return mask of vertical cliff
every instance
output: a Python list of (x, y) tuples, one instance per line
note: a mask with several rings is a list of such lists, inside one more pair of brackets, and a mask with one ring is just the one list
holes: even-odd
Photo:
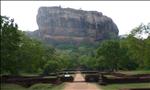
[(109, 39), (116, 38), (118, 35), (118, 29), (116, 25), (111, 18), (108, 17), (104, 15), (100, 12), (94, 11), (90, 11), (78, 10), (69, 8), (53, 7), (40, 7), (38, 11), (37, 18), (37, 22), (39, 29), (40, 30), (36, 31), (36, 35), (42, 39), (43, 40), (50, 43), (70, 43), (74, 44), (87, 43), (95, 43), (93, 42)]

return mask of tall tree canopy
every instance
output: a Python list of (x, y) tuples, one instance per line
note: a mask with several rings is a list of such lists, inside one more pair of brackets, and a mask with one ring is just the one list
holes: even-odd
[(19, 48), (21, 39), (19, 38), (21, 37), (19, 33), (18, 32), (18, 28), (17, 24), (15, 24), (13, 19), (9, 19), (9, 18), (4, 16), (0, 16), (0, 20), (1, 26), (0, 32), (1, 48), (1, 65), (2, 69), (1, 67), (2, 70), (0, 71), (10, 71), (12, 73), (16, 73), (15, 69), (17, 68), (13, 65), (17, 62), (18, 62), (16, 58), (16, 54)]
[(48, 73), (54, 72), (62, 69), (63, 68), (67, 67), (68, 64), (61, 62), (65, 62), (68, 58), (63, 57), (59, 54), (58, 56), (55, 49), (55, 48), (49, 45), (47, 46), (41, 43), (41, 42), (34, 39), (32, 39), (24, 34), (25, 33), (19, 30), (18, 31), (18, 27), (16, 23), (14, 23), (14, 20), (7, 17), (1, 16), (1, 31), (0, 35), (1, 43), (1, 73), (13, 74), (28, 73), (36, 73), (41, 72), (41, 73), (46, 71)]

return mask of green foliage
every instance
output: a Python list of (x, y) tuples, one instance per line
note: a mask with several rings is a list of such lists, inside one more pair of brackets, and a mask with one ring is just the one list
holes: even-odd
[(58, 62), (53, 60), (48, 61), (45, 65), (44, 70), (44, 74), (54, 73), (53, 72), (55, 73), (59, 71), (60, 70), (59, 66), (60, 67)]
[[(150, 29), (149, 23), (146, 27), (146, 25), (141, 24), (140, 26), (136, 28), (131, 31), (131, 35), (130, 33), (127, 37), (128, 38), (124, 38), (119, 40), (109, 40), (102, 42), (97, 50), (96, 61), (99, 63), (95, 66), (98, 66), (98, 68), (112, 70), (110, 69), (115, 70), (119, 69), (124, 70), (131, 70), (140, 68), (141, 69), (150, 69), (150, 36)], [(142, 39), (142, 35), (148, 35), (148, 38), (144, 39), (143, 37)]]
[(1, 74), (4, 71), (12, 73), (16, 73), (17, 75), (17, 71), (14, 69), (18, 69), (16, 68), (18, 67), (13, 65), (15, 64), (19, 61), (16, 58), (16, 54), (19, 48), (20, 42), (21, 41), (20, 38), (21, 37), (19, 33), (18, 32), (18, 28), (17, 24), (15, 24), (13, 19), (9, 19), (8, 17), (0, 16), (1, 20), (0, 34), (1, 46)]
[(79, 61), (81, 66), (84, 66), (84, 68), (92, 70), (96, 69), (96, 65), (95, 67), (96, 63), (96, 62), (94, 58), (94, 57), (91, 56), (91, 55), (81, 55), (83, 56), (79, 57)]
[(150, 23), (146, 24), (148, 25), (141, 24), (137, 27), (136, 27), (132, 30), (130, 35), (134, 36), (141, 39), (143, 38), (143, 35), (149, 37), (150, 37)]
[(150, 69), (150, 37), (148, 37), (148, 38), (144, 40), (145, 47), (144, 48), (144, 63), (145, 69)]
[[(135, 28), (131, 31), (131, 35), (130, 33), (127, 38), (124, 39), (125, 42), (124, 45), (127, 49), (128, 47), (128, 53), (130, 54), (130, 58), (136, 62), (139, 66), (140, 69), (150, 69), (150, 23), (149, 23), (146, 25), (141, 24), (141, 25)], [(144, 39), (142, 36), (146, 36), (147, 35), (148, 37)]]
[(2, 66), (1, 70), (1, 74), (6, 73), (10, 74), (29, 73), (41, 73), (46, 71), (48, 73), (55, 72), (62, 69), (68, 67), (66, 66), (70, 65), (65, 63), (68, 58), (67, 56), (66, 58), (59, 55), (57, 55), (55, 48), (49, 45), (49, 46), (44, 45), (40, 42), (34, 39), (32, 39), (28, 37), (21, 31), (19, 31), (17, 26), (14, 22), (14, 20), (9, 20), (9, 18), (5, 17), (1, 17), (1, 38), (0, 36), (1, 42), (1, 66)]
[(100, 59), (100, 63), (101, 61), (104, 65), (102, 66), (106, 66), (103, 68), (106, 68), (110, 70), (117, 70), (119, 66), (118, 65), (120, 58), (119, 59), (120, 55), (121, 48), (120, 50), (119, 42), (117, 41), (105, 41), (105, 43), (104, 41), (98, 49), (97, 52), (97, 58)]
[[(9, 19), (8, 17), (1, 16), (1, 29), (0, 33), (1, 47), (1, 74), (6, 73), (10, 74), (29, 73), (42, 73), (44, 74), (55, 73), (65, 69), (71, 69), (75, 68), (79, 66), (82, 66), (87, 69), (97, 70), (112, 70), (110, 71), (119, 70), (124, 70), (145, 69), (150, 69), (150, 23), (146, 25), (141, 24), (139, 27), (133, 29), (129, 35), (125, 38), (118, 40), (107, 40), (100, 43), (100, 45), (96, 45), (96, 44), (92, 46), (88, 44), (86, 46), (84, 42), (82, 46), (69, 45), (61, 44), (63, 45), (58, 45), (56, 46), (62, 49), (57, 49), (49, 45), (46, 45), (41, 42), (31, 38), (27, 37), (22, 31), (18, 30), (18, 28), (17, 24), (15, 24), (13, 19)], [(143, 34), (149, 36), (146, 38), (141, 38)]]
[(45, 52), (44, 47), (39, 41), (33, 40), (28, 37), (27, 37), (24, 35), (22, 35), (22, 40), (20, 44), (20, 47), (17, 54), (17, 59), (20, 60), (19, 65), (21, 66), (19, 67), (22, 72), (31, 72), (29, 73), (33, 72), (37, 72), (39, 68), (40, 69), (42, 68), (42, 64), (46, 63), (45, 62), (44, 58), (43, 60), (44, 54)]

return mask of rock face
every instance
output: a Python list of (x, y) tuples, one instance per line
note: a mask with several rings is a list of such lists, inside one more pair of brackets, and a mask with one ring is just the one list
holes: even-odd
[(56, 43), (54, 44), (65, 43), (79, 44), (82, 43), (93, 43), (97, 41), (108, 39), (110, 39), (118, 37), (118, 29), (116, 25), (112, 20), (112, 19), (104, 15), (100, 12), (94, 11), (89, 11), (77, 10), (69, 8), (53, 7), (40, 7), (38, 11), (37, 17), (37, 23), (39, 28), (40, 29), (36, 31), (36, 36), (41, 38), (43, 40), (50, 43)]

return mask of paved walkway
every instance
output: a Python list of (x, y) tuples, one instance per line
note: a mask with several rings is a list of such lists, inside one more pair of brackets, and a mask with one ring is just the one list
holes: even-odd
[(77, 72), (76, 76), (75, 77), (74, 82), (70, 83), (66, 83), (64, 90), (100, 90), (95, 84), (91, 83), (84, 82), (85, 80), (83, 77), (80, 72)]

